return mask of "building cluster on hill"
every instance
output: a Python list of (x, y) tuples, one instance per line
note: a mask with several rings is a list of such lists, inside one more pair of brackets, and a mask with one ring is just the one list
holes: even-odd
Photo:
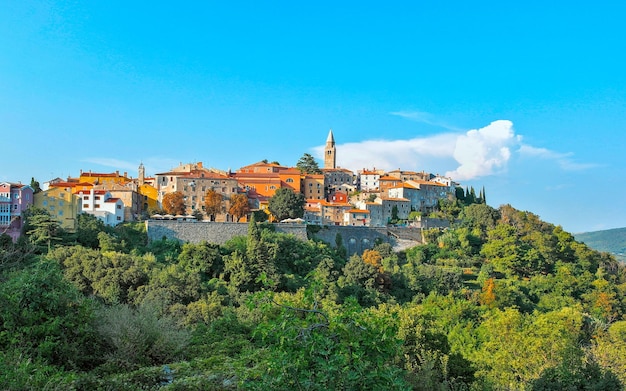
[[(429, 214), (437, 208), (439, 199), (454, 198), (456, 185), (450, 178), (423, 172), (396, 170), (386, 172), (373, 168), (354, 171), (338, 167), (334, 137), (331, 129), (327, 138), (324, 156), (324, 167), (312, 172), (303, 171), (299, 168), (283, 166), (275, 162), (262, 161), (243, 167), (233, 172), (204, 167), (202, 162), (183, 164), (168, 171), (147, 177), (143, 163), (139, 165), (137, 178), (130, 178), (126, 172), (100, 173), (81, 171), (79, 177), (57, 178), (47, 181), (37, 190), (33, 186), (11, 183), (0, 183), (0, 234), (6, 233), (16, 240), (22, 230), (22, 214), (30, 205), (47, 210), (64, 229), (71, 231), (76, 228), (77, 216), (81, 213), (90, 213), (112, 227), (124, 221), (137, 221), (155, 216), (162, 217), (163, 201), (167, 194), (178, 192), (182, 194), (186, 213), (166, 217), (180, 219), (209, 219), (215, 221), (246, 221), (247, 215), (242, 218), (231, 213), (231, 201), (234, 195), (246, 195), (250, 211), (261, 210), (268, 212), (269, 201), (278, 189), (286, 188), (303, 195), (306, 201), (303, 219), (307, 224), (363, 226), (386, 226), (391, 219), (405, 220), (413, 210)], [(207, 213), (205, 198), (209, 191), (220, 195), (221, 204), (216, 213)]]

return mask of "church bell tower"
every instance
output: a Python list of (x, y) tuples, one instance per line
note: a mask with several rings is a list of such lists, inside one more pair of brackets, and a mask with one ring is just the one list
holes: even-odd
[(333, 135), (332, 129), (330, 129), (326, 142), (325, 150), (324, 165), (324, 169), (336, 169), (336, 152), (335, 141)]

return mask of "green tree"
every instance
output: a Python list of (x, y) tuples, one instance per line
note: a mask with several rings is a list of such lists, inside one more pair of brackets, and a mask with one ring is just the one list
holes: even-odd
[(268, 208), (274, 217), (279, 221), (289, 218), (301, 218), (304, 214), (304, 206), (305, 202), (304, 195), (300, 193), (295, 193), (292, 189), (286, 188), (279, 188), (270, 199)]
[(61, 270), (56, 262), (42, 262), (9, 275), (8, 280), (0, 284), (0, 347), (0, 351), (16, 350), (31, 360), (67, 368), (87, 370), (97, 364), (99, 347), (93, 326), (94, 316), (94, 303), (83, 296), (68, 282), (64, 280)]
[(98, 312), (98, 331), (107, 345), (107, 359), (113, 365), (124, 370), (135, 369), (141, 366), (165, 364), (183, 356), (184, 351), (189, 341), (190, 335), (188, 331), (178, 326), (175, 319), (164, 315), (160, 315), (157, 308), (145, 305), (134, 308), (124, 304), (104, 307)]
[(212, 278), (217, 277), (223, 272), (223, 262), (221, 253), (218, 245), (202, 242), (197, 244), (187, 243), (182, 245), (182, 250), (178, 258), (179, 265), (188, 270), (200, 274), (204, 282)]
[(42, 191), (40, 184), (38, 181), (36, 181), (34, 177), (31, 177), (30, 187), (32, 188), (34, 193), (38, 193)]
[(58, 242), (62, 240), (63, 231), (58, 221), (52, 218), (52, 217), (48, 211), (44, 209), (31, 207), (25, 212), (26, 218), (26, 233), (33, 244), (37, 246), (45, 245), (50, 252), (53, 242)]
[(500, 217), (500, 213), (495, 209), (483, 204), (474, 204), (464, 207), (460, 215), (462, 224), (476, 230), (480, 233), (481, 238), (485, 239), (488, 230), (495, 227)]
[(386, 314), (362, 308), (353, 300), (349, 300), (342, 306), (341, 311), (331, 312), (319, 308), (312, 302), (310, 292), (305, 292), (305, 300), (294, 303), (289, 301), (276, 302), (271, 296), (262, 308), (268, 315), (278, 307), (280, 313), (259, 325), (256, 332), (269, 350), (269, 358), (263, 363), (264, 369), (260, 379), (252, 378), (245, 384), (252, 390), (378, 390), (410, 390), (409, 385), (405, 382), (402, 369), (395, 364), (402, 343), (396, 336), (397, 322)]
[(604, 370), (608, 370), (615, 374), (622, 383), (626, 385), (626, 321), (622, 320), (614, 323), (606, 331), (599, 329), (597, 334), (593, 340), (591, 351), (595, 360)]
[(397, 205), (393, 205), (392, 210), (391, 217), (391, 221), (393, 222), (397, 222), (399, 217), (398, 216), (398, 209)]
[(495, 389), (524, 390), (528, 384), (540, 378), (544, 372), (576, 357), (581, 357), (583, 353), (579, 346), (579, 340), (583, 323), (583, 314), (572, 307), (546, 313), (521, 314), (516, 308), (509, 308), (503, 311), (496, 310), (491, 312), (478, 331), (478, 335), (482, 335), (484, 339), (478, 352), (476, 352), (475, 361), (478, 367), (477, 376)]
[(383, 297), (382, 292), (385, 288), (385, 280), (377, 267), (371, 264), (365, 263), (361, 257), (355, 254), (348, 260), (343, 269), (343, 274), (338, 281), (338, 285), (341, 289), (341, 293), (344, 298), (351, 297), (357, 299), (360, 304), (364, 306), (370, 306), (375, 305), (383, 301)]
[(529, 270), (528, 266), (524, 261), (524, 251), (526, 247), (520, 240), (516, 232), (514, 227), (504, 224), (501, 224), (488, 231), (488, 240), (483, 246), (481, 250), (481, 255), (485, 256), (487, 262), (491, 263), (496, 271), (512, 276), (520, 276), (527, 275)]
[(317, 161), (310, 154), (306, 153), (297, 161), (296, 167), (303, 173), (310, 174), (321, 174), (322, 172), (318, 165)]
[(99, 219), (93, 215), (86, 213), (81, 213), (77, 216), (76, 223), (76, 241), (83, 246), (91, 248), (98, 248), (99, 244), (98, 234), (101, 232), (107, 232), (107, 228), (102, 220)]
[(141, 256), (121, 253), (112, 251), (103, 252), (78, 246), (58, 248), (48, 254), (48, 258), (63, 265), (65, 278), (72, 283), (86, 295), (93, 295), (108, 303), (126, 303), (135, 292), (148, 283), (148, 271), (154, 267), (154, 256), (150, 255)]

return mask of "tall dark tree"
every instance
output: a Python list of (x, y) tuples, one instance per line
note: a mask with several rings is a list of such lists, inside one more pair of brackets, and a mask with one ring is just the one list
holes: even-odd
[(304, 214), (304, 207), (305, 201), (304, 196), (300, 193), (295, 193), (292, 189), (286, 188), (280, 188), (275, 193), (273, 197), (269, 201), (269, 205), (268, 207), (273, 216), (279, 221), (289, 218), (301, 218)]
[(42, 191), (40, 184), (38, 181), (36, 181), (34, 177), (31, 177), (30, 187), (32, 188), (34, 193), (38, 193)]
[(77, 216), (76, 223), (76, 241), (83, 246), (95, 249), (98, 248), (99, 244), (98, 233), (107, 231), (105, 224), (92, 214), (82, 213)]
[(463, 188), (458, 186), (455, 189), (455, 196), (458, 201), (463, 202), (465, 201), (465, 193)]
[(471, 203), (475, 203), (477, 202), (477, 198), (475, 190), (472, 185), (472, 187), (470, 187), (470, 195), (469, 197), (471, 201)]
[(62, 240), (63, 231), (58, 222), (50, 214), (47, 210), (39, 208), (29, 208), (26, 214), (26, 233), (33, 244), (38, 246), (45, 245), (50, 250), (53, 242)]
[(299, 160), (295, 166), (303, 173), (310, 174), (321, 174), (322, 172), (313, 156), (307, 153), (305, 153)]

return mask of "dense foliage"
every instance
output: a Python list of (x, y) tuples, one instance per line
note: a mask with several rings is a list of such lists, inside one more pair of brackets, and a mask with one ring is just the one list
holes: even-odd
[(458, 203), (453, 228), (423, 232), (427, 243), (396, 254), (388, 243), (378, 243), (361, 255), (347, 254), (343, 247), (278, 233), (251, 218), (248, 234), (221, 245), (206, 243), (193, 244), (164, 239), (148, 243), (142, 224), (126, 224), (110, 229), (87, 217), (80, 217), (78, 233), (70, 234), (52, 225), (43, 211), (31, 211), (25, 237), (16, 244), (0, 236), (0, 389), (97, 390), (512, 390), (620, 390), (626, 385), (626, 269), (610, 255), (592, 250), (559, 227), (543, 222), (536, 215), (506, 206), (495, 209), (483, 203)]

